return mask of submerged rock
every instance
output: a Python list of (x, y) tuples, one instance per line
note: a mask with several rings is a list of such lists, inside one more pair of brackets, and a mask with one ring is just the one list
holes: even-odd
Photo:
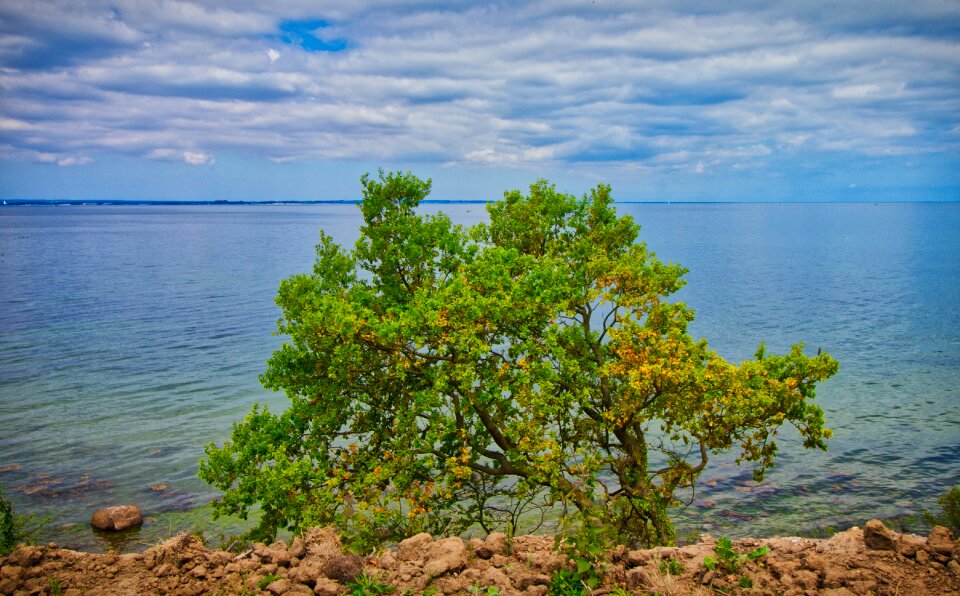
[(91, 520), (91, 525), (95, 528), (107, 531), (118, 531), (142, 525), (143, 519), (140, 508), (136, 505), (122, 505), (120, 506), (109, 507), (98, 510), (94, 513)]

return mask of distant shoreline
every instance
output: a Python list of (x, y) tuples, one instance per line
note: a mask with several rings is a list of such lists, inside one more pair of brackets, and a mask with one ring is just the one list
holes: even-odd
[[(325, 205), (358, 205), (361, 201), (353, 199), (313, 200), (212, 200), (208, 201), (178, 200), (138, 200), (115, 199), (91, 200), (69, 199), (0, 199), (0, 207), (27, 206), (302, 206)], [(867, 205), (871, 203), (876, 206), (912, 204), (921, 205), (955, 205), (960, 204), (959, 200), (929, 201), (700, 201), (668, 201), (615, 200), (615, 204), (670, 205), (793, 205), (836, 204)], [(490, 200), (470, 199), (445, 200), (441, 199), (425, 199), (420, 204), (474, 204), (483, 205), (497, 202), (501, 199)]]

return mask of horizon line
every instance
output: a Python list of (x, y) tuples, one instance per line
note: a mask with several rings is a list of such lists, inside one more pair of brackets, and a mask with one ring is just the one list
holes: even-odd
[[(188, 206), (224, 206), (343, 205), (360, 204), (362, 200), (354, 199), (299, 200), (189, 200), (107, 199), (1, 199), (0, 206)], [(959, 199), (935, 200), (793, 200), (743, 200), (739, 201), (723, 200), (646, 200), (624, 199), (614, 200), (614, 204), (651, 204), (662, 205), (675, 204), (694, 205), (725, 204), (729, 205), (738, 204), (870, 204), (953, 204), (960, 203)], [(486, 204), (498, 202), (502, 199), (487, 200), (476, 199), (423, 199), (420, 204)]]

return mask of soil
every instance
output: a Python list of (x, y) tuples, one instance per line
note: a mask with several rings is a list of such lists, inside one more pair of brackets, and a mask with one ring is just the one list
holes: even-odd
[[(556, 553), (554, 539), (546, 536), (522, 536), (511, 539), (495, 532), (484, 539), (434, 538), (423, 533), (373, 556), (363, 557), (344, 553), (337, 535), (331, 529), (315, 528), (288, 544), (258, 545), (240, 554), (207, 548), (194, 535), (180, 534), (140, 554), (94, 554), (41, 546), (22, 546), (0, 560), (0, 594), (59, 594), (70, 596), (85, 594), (248, 594), (295, 595), (351, 593), (349, 587), (367, 583), (367, 594), (389, 585), (395, 594), (548, 594), (551, 579), (573, 564)], [(896, 533), (874, 519), (861, 529), (855, 527), (826, 539), (787, 537), (735, 540), (733, 550), (746, 554), (766, 545), (770, 552), (754, 560), (707, 569), (705, 557), (718, 558), (715, 539), (705, 536), (696, 544), (681, 547), (632, 550), (620, 547), (606, 554), (601, 583), (592, 593), (731, 594), (960, 594), (960, 545), (946, 528), (938, 527), (927, 537)]]

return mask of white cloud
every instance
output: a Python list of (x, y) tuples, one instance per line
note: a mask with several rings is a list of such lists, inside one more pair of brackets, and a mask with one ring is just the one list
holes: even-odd
[[(880, 12), (833, 7), (831, 19), (821, 16), (825, 4), (789, 2), (759, 9), (746, 2), (705, 8), (694, 2), (532, 2), (506, 6), (424, 0), (414, 8), (393, 1), (309, 3), (271, 0), (247, 5), (224, 1), (136, 0), (70, 2), (41, 1), (0, 6), (0, 87), (0, 130), (14, 155), (50, 156), (50, 163), (113, 152), (198, 165), (214, 163), (213, 154), (241, 153), (280, 163), (306, 158), (412, 161), (539, 167), (550, 162), (593, 172), (607, 164), (633, 171), (670, 168), (698, 173), (750, 167), (812, 151), (873, 155), (956, 151), (960, 117), (960, 46), (954, 34), (922, 32), (959, 12), (944, 3), (882, 4)], [(279, 24), (293, 20), (328, 22), (315, 33), (322, 41), (346, 40), (343, 52), (310, 51), (282, 43)], [(23, 63), (28, 49), (54, 47), (63, 50), (48, 63)]]
[(146, 156), (150, 159), (166, 161), (180, 161), (192, 165), (209, 165), (216, 162), (212, 155), (198, 151), (182, 150), (165, 148), (151, 150)]
[(183, 158), (186, 163), (193, 165), (206, 165), (213, 164), (215, 161), (212, 155), (201, 152), (189, 151), (185, 151), (183, 154)]

